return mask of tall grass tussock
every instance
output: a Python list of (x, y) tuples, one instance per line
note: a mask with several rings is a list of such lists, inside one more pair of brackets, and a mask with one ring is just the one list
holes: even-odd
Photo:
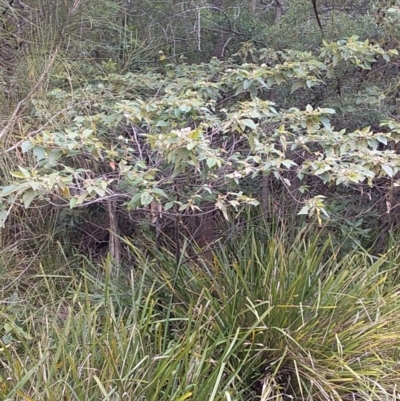
[(24, 287), (16, 283), (4, 292), (0, 306), (0, 399), (9, 401), (96, 400), (175, 400), (211, 401), (222, 400), (399, 400), (400, 368), (400, 332), (397, 325), (400, 320), (399, 287), (396, 278), (398, 247), (377, 259), (359, 248), (339, 260), (331, 248), (329, 240), (322, 244), (318, 237), (303, 239), (299, 236), (290, 246), (266, 234), (261, 228), (249, 224), (240, 236), (233, 236), (214, 253), (213, 260), (183, 260), (177, 267), (174, 256), (163, 250), (153, 255), (139, 250), (127, 242), (137, 261), (137, 267), (111, 280), (109, 272), (110, 260), (105, 261), (101, 272), (87, 261), (82, 262), (81, 267), (51, 274), (41, 273), (24, 281)]

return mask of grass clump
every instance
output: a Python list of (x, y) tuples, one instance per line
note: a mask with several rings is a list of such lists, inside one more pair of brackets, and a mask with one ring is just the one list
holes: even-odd
[(395, 283), (397, 249), (392, 249), (389, 255), (374, 259), (364, 251), (355, 251), (340, 260), (331, 252), (329, 240), (322, 247), (317, 237), (306, 241), (299, 238), (288, 246), (265, 234), (261, 229), (250, 225), (238, 236), (233, 236), (214, 255), (214, 259), (176, 263), (175, 258), (166, 251), (149, 256), (131, 246), (140, 268), (110, 280), (107, 261), (101, 273), (86, 263), (81, 270), (62, 277), (65, 290), (54, 291), (60, 275), (33, 277), (30, 292), (18, 291), (18, 287), (10, 288), (9, 300), (0, 305), (0, 325), (2, 332), (0, 378), (0, 400), (132, 400), (239, 400), (398, 400), (400, 337), (397, 329), (400, 313), (398, 297), (400, 286)]

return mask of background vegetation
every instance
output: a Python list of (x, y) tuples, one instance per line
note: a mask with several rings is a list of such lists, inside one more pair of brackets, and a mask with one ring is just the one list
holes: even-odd
[(399, 82), (400, 3), (396, 1), (332, 0), (309, 1), (276, 0), (100, 1), (0, 0), (0, 224), (0, 398), (6, 400), (292, 400), (400, 400), (399, 268), (398, 221), (400, 157)]

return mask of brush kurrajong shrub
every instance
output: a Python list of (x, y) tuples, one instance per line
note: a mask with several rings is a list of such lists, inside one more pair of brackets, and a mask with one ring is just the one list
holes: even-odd
[[(3, 186), (0, 195), (3, 215), (7, 216), (11, 207), (20, 203), (27, 209), (35, 199), (47, 200), (57, 199), (57, 204), (72, 208), (112, 198), (121, 201), (129, 209), (157, 207), (162, 215), (175, 207), (180, 211), (198, 212), (202, 204), (211, 202), (227, 216), (227, 208), (259, 203), (251, 193), (245, 194), (240, 187), (243, 180), (260, 176), (271, 177), (290, 192), (293, 179), (301, 182), (293, 192), (304, 205), (301, 214), (316, 215), (321, 225), (321, 214), (327, 215), (323, 202), (324, 196), (317, 192), (302, 196), (307, 190), (307, 178), (314, 178), (326, 185), (372, 185), (383, 176), (390, 181), (400, 169), (400, 159), (393, 148), (399, 141), (400, 125), (394, 120), (387, 121), (382, 131), (377, 132), (368, 127), (351, 132), (333, 130), (329, 118), (336, 112), (329, 108), (314, 108), (309, 104), (303, 109), (294, 106), (282, 110), (268, 99), (276, 88), (311, 90), (334, 76), (339, 69), (366, 69), (380, 57), (387, 61), (398, 54), (396, 50), (385, 51), (377, 45), (358, 41), (357, 36), (336, 42), (324, 42), (317, 55), (293, 51), (273, 52), (280, 61), (269, 67), (264, 61), (272, 54), (267, 48), (253, 53), (254, 63), (240, 63), (236, 58), (223, 63), (215, 59), (203, 65), (168, 65), (161, 71), (148, 69), (142, 73), (108, 74), (97, 78), (97, 82), (69, 91), (57, 89), (48, 93), (45, 102), (50, 103), (54, 119), (49, 119), (49, 108), (43, 109), (43, 101), (32, 100), (39, 125), (42, 119), (46, 129), (40, 129), (21, 143), (22, 152), (36, 161), (31, 165), (21, 166)], [(190, 175), (191, 185), (181, 185)]]

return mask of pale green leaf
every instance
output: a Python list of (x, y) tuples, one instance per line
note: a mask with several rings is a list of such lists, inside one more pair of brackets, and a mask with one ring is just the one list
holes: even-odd
[(377, 135), (376, 138), (379, 142), (385, 145), (387, 145), (388, 144), (388, 140), (386, 136), (384, 135)]
[(168, 196), (162, 189), (158, 188), (154, 188), (152, 189), (152, 193), (153, 193), (157, 195), (159, 195), (163, 197), (168, 198)]
[(328, 118), (325, 116), (320, 116), (320, 120), (324, 127), (328, 129), (331, 127), (329, 118)]
[(183, 211), (187, 209), (189, 205), (187, 204), (183, 204), (179, 207), (179, 211)]
[(19, 189), (19, 186), (14, 184), (12, 185), (11, 185), (4, 187), (3, 188), (0, 194), (0, 197), (5, 197), (9, 195)]
[(104, 197), (105, 195), (105, 190), (101, 188), (95, 187), (94, 186), (94, 190), (100, 197)]
[(174, 205), (176, 203), (172, 202), (167, 202), (164, 207), (165, 210), (167, 210), (171, 209)]
[(62, 155), (62, 151), (60, 150), (54, 149), (52, 150), (51, 150), (48, 156), (48, 161), (50, 165), (56, 164), (55, 163)]
[(303, 206), (303, 207), (298, 214), (299, 215), (308, 215), (309, 213), (309, 207), (307, 206)]
[(29, 190), (25, 191), (22, 197), (24, 203), (24, 207), (27, 208), (29, 207), (33, 200), (37, 195), (37, 194), (38, 193), (31, 189), (27, 189)]
[(156, 127), (164, 127), (168, 126), (168, 123), (167, 122), (163, 120), (159, 120), (158, 122), (157, 120)]
[(141, 198), (141, 193), (139, 192), (132, 196), (132, 197), (129, 203), (130, 205), (134, 205), (136, 206), (140, 200)]
[(393, 177), (393, 171), (392, 167), (386, 164), (382, 164), (382, 168), (386, 173), (389, 177)]
[(243, 83), (243, 89), (246, 90), (252, 85), (252, 81), (248, 80), (245, 80)]
[(288, 160), (284, 160), (281, 162), (286, 168), (290, 169), (292, 166), (296, 166), (297, 165), (294, 161), (290, 160), (286, 159)]
[(12, 176), (16, 178), (25, 178), (24, 174), (20, 172), (12, 172), (10, 173), (11, 175)]
[(339, 53), (335, 53), (337, 54), (334, 54), (332, 61), (333, 62), (333, 66), (336, 66), (338, 63), (340, 59), (340, 57)]
[(283, 74), (281, 73), (276, 75), (275, 74), (275, 79), (277, 84), (279, 85), (285, 81), (285, 78)]
[(258, 200), (254, 199), (250, 200), (247, 202), (247, 203), (254, 206), (258, 206), (260, 203)]
[(154, 199), (154, 198), (149, 192), (145, 191), (146, 192), (141, 193), (141, 198), (140, 196), (142, 206), (146, 206), (150, 204)]
[(89, 137), (93, 132), (93, 130), (91, 129), (85, 129), (82, 133), (82, 135), (85, 139)]
[(256, 125), (253, 120), (249, 119), (243, 119), (239, 121), (245, 126), (252, 129), (256, 129)]
[(25, 178), (30, 178), (31, 176), (30, 172), (24, 168), (20, 166), (18, 167), (21, 172)]
[(79, 198), (74, 197), (72, 198), (71, 198), (69, 203), (70, 209), (72, 209), (77, 205), (78, 199)]
[(302, 80), (298, 80), (294, 82), (291, 89), (291, 93), (294, 93), (297, 89), (305, 87), (304, 86), (304, 81)]
[(211, 157), (209, 158), (207, 158), (207, 165), (210, 169), (216, 165), (218, 161), (218, 159)]
[(46, 151), (45, 149), (41, 147), (35, 146), (33, 149), (33, 153), (37, 159), (39, 161), (40, 161), (46, 158)]
[(31, 149), (33, 149), (35, 146), (32, 142), (28, 141), (24, 141), (21, 145), (21, 149), (23, 153), (25, 153)]

